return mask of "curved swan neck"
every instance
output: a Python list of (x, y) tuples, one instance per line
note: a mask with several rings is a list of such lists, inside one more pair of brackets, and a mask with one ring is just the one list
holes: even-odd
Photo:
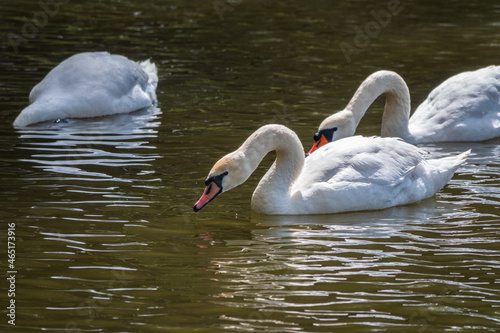
[(355, 122), (357, 126), (371, 104), (382, 94), (386, 94), (386, 102), (383, 115), (382, 124), (381, 136), (385, 137), (390, 136), (394, 136), (409, 140), (411, 136), (409, 132), (408, 126), (410, 111), (410, 95), (409, 90), (404, 80), (397, 73), (389, 71), (378, 71), (370, 76), (361, 84), (348, 104), (346, 110), (351, 111)]
[(253, 172), (267, 154), (272, 151), (276, 151), (277, 155), (274, 163), (259, 183), (253, 195), (252, 202), (252, 206), (258, 211), (266, 207), (266, 211), (272, 210), (272, 205), (276, 205), (277, 201), (281, 205), (290, 200), (290, 190), (291, 186), (300, 173), (304, 164), (305, 156), (301, 142), (295, 133), (286, 127), (279, 125), (267, 125), (262, 127), (246, 140), (244, 144), (238, 149), (245, 157), (249, 164), (249, 169)]

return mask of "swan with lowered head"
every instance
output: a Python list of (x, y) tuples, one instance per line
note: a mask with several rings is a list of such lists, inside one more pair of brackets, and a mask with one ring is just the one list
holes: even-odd
[(324, 214), (350, 211), (379, 209), (416, 202), (433, 195), (449, 181), (456, 170), (467, 158), (469, 151), (456, 156), (426, 160), (422, 150), (397, 138), (364, 137), (358, 136), (343, 139), (324, 146), (306, 159), (301, 142), (295, 133), (282, 125), (266, 125), (257, 130), (235, 151), (225, 156), (214, 165), (205, 181), (206, 189), (193, 208), (195, 212), (200, 210), (218, 195), (245, 182), (268, 152), (277, 151), (276, 160), (259, 183), (252, 196), (252, 209), (258, 213), (284, 215)]
[(399, 137), (412, 144), (436, 142), (467, 141), (483, 141), (500, 136), (500, 66), (491, 66), (474, 71), (464, 72), (454, 76), (445, 81), (433, 90), (422, 104), (418, 107), (410, 119), (410, 93), (405, 81), (397, 73), (390, 71), (378, 71), (367, 77), (357, 90), (345, 109), (328, 117), (320, 124), (319, 129), (314, 138), (315, 143), (310, 152), (329, 142), (342, 138), (354, 135), (357, 126), (368, 108), (379, 95), (386, 93), (386, 101), (382, 121), (381, 136), (386, 137)]
[(18, 116), (14, 122), (14, 127), (23, 127), (32, 124), (45, 121), (69, 118), (82, 118), (102, 116), (123, 113), (128, 113), (156, 105), (156, 90), (158, 79), (156, 66), (148, 60), (141, 62), (134, 62), (121, 55), (112, 55), (107, 52), (89, 52), (74, 55), (62, 62), (48, 73), (32, 90), (29, 97), (30, 103)]

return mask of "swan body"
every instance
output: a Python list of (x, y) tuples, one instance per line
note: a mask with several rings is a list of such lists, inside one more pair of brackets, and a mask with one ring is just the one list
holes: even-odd
[(354, 135), (357, 126), (368, 108), (379, 95), (386, 93), (386, 102), (383, 115), (381, 134), (384, 137), (392, 136), (399, 137), (412, 144), (438, 142), (467, 141), (483, 141), (500, 136), (500, 66), (491, 66), (474, 71), (463, 72), (448, 79), (433, 90), (422, 104), (418, 107), (410, 119), (410, 95), (409, 90), (405, 82), (397, 73), (389, 71), (378, 71), (367, 77), (357, 90), (345, 109), (326, 118), (321, 124), (315, 140), (317, 147), (328, 142)]
[(88, 52), (74, 55), (62, 62), (48, 73), (32, 90), (29, 97), (30, 105), (23, 110), (14, 121), (14, 126), (21, 127), (40, 122), (68, 118), (85, 118), (132, 112), (145, 108), (156, 105), (156, 90), (158, 79), (156, 66), (148, 60), (137, 63), (119, 55), (112, 55), (107, 52)]
[(379, 209), (416, 202), (433, 195), (449, 181), (456, 170), (466, 159), (469, 152), (446, 158), (426, 160), (422, 150), (397, 138), (366, 137), (358, 136), (342, 139), (324, 146), (306, 159), (303, 152), (303, 146), (295, 133), (286, 127), (279, 125), (266, 125), (256, 131), (235, 151), (225, 156), (214, 165), (207, 178), (205, 191), (193, 208), (197, 212), (218, 195), (235, 187), (247, 180), (267, 153), (271, 151), (277, 151), (276, 160), (259, 183), (252, 196), (252, 209), (258, 213), (284, 215), (324, 214), (351, 211)]

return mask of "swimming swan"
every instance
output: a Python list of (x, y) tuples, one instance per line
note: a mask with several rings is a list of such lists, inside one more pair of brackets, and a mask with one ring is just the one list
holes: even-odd
[(252, 209), (258, 213), (284, 215), (324, 214), (350, 211), (379, 209), (416, 202), (433, 195), (449, 181), (458, 167), (464, 162), (470, 151), (451, 157), (426, 160), (422, 150), (397, 138), (366, 137), (358, 136), (345, 138), (324, 146), (305, 159), (302, 143), (293, 131), (281, 125), (266, 125), (257, 130), (235, 151), (225, 156), (214, 165), (205, 181), (206, 189), (193, 208), (196, 213), (217, 196), (245, 182), (268, 152), (277, 151), (276, 160), (259, 183), (252, 196)]
[(21, 127), (40, 122), (68, 118), (81, 118), (102, 116), (130, 112), (156, 105), (156, 90), (158, 79), (156, 66), (148, 60), (137, 63), (119, 55), (112, 55), (107, 52), (88, 52), (74, 55), (62, 62), (48, 73), (32, 90), (29, 97), (30, 105), (23, 110), (14, 121), (14, 127)]
[(379, 95), (386, 93), (386, 101), (382, 121), (381, 136), (386, 137), (399, 137), (412, 144), (435, 142), (456, 141), (481, 141), (500, 136), (500, 66), (490, 66), (474, 71), (464, 72), (454, 76), (445, 81), (433, 90), (422, 104), (418, 107), (410, 119), (410, 93), (405, 81), (397, 73), (390, 71), (378, 71), (367, 77), (357, 90), (345, 109), (326, 118), (321, 124), (314, 138), (315, 143), (310, 152), (327, 143), (342, 138), (354, 135), (357, 126), (368, 108)]

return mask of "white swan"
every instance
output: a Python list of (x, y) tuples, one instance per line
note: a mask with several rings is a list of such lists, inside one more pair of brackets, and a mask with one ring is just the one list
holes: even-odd
[(295, 133), (282, 125), (266, 125), (254, 132), (238, 149), (219, 160), (210, 171), (205, 182), (206, 188), (203, 194), (193, 208), (195, 212), (200, 210), (219, 194), (229, 190), (245, 182), (268, 152), (276, 150), (277, 156), (274, 163), (259, 183), (252, 197), (252, 209), (258, 213), (284, 215), (321, 214), (349, 211), (379, 209), (416, 202), (433, 195), (449, 181), (455, 171), (466, 159), (470, 151), (455, 156), (438, 159), (425, 160), (422, 150), (397, 138), (364, 137), (358, 136), (343, 139), (324, 146), (306, 159), (303, 152), (303, 146)]
[(107, 52), (88, 52), (74, 55), (62, 62), (48, 73), (32, 90), (29, 97), (30, 105), (23, 110), (14, 121), (14, 126), (21, 127), (40, 122), (68, 118), (84, 118), (131, 112), (152, 106), (156, 104), (156, 90), (158, 79), (156, 66), (148, 60), (137, 63), (119, 55), (111, 55)]
[(385, 137), (389, 136), (402, 138), (411, 144), (434, 142), (457, 141), (481, 141), (500, 136), (500, 66), (490, 66), (474, 71), (461, 73), (450, 78), (434, 89), (423, 103), (418, 107), (410, 119), (410, 94), (406, 83), (397, 73), (389, 71), (378, 71), (367, 77), (357, 90), (345, 109), (326, 118), (321, 124), (314, 138), (315, 143), (310, 153), (324, 144), (345, 137), (354, 135), (357, 126), (368, 108), (379, 95), (386, 93), (386, 102), (382, 122), (381, 136)]

